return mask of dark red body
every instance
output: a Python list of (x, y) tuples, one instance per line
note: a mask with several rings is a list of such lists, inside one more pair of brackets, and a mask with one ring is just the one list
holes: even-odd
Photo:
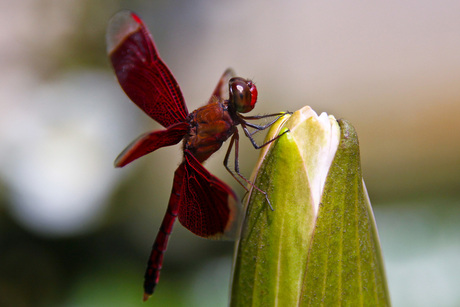
[(218, 238), (224, 236), (230, 236), (236, 231), (239, 208), (237, 199), (233, 191), (223, 182), (211, 174), (201, 164), (218, 150), (227, 139), (232, 136), (231, 144), (238, 143), (238, 124), (242, 124), (248, 137), (246, 126), (245, 118), (239, 114), (252, 110), (257, 100), (257, 89), (251, 81), (240, 78), (233, 78), (232, 70), (227, 70), (219, 81), (208, 103), (202, 107), (189, 114), (180, 89), (171, 72), (160, 58), (148, 31), (138, 16), (131, 12), (123, 11), (114, 16), (109, 24), (107, 36), (107, 50), (119, 82), (126, 94), (147, 114), (167, 129), (143, 134), (125, 149), (114, 162), (117, 167), (121, 167), (144, 155), (162, 147), (176, 144), (183, 140), (184, 159), (175, 172), (168, 208), (153, 246), (145, 276), (144, 289), (144, 299), (148, 298), (153, 292), (159, 278), (164, 253), (176, 217), (190, 231), (200, 236), (208, 238)]
[(190, 129), (184, 139), (184, 148), (192, 153), (192, 155), (196, 157), (199, 162), (203, 162), (206, 160), (221, 147), (222, 143), (228, 139), (234, 132), (236, 128), (236, 124), (233, 120), (228, 111), (228, 107), (224, 101), (218, 101), (206, 105), (194, 111), (189, 117)]

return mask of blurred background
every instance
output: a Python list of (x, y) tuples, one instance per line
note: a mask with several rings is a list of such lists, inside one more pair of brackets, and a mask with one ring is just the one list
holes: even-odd
[[(0, 0), (0, 240), (0, 306), (141, 306), (143, 275), (148, 254), (167, 206), (174, 171), (181, 159), (180, 145), (160, 150), (122, 169), (113, 169), (113, 160), (128, 143), (144, 131), (161, 128), (128, 100), (116, 81), (105, 52), (105, 31), (109, 18), (122, 7), (136, 11), (150, 28), (160, 53), (178, 80), (191, 111), (205, 103), (223, 71), (230, 66), (241, 76), (254, 79), (259, 89), (259, 102), (254, 113), (262, 114), (297, 109), (309, 104), (319, 113), (323, 111), (348, 120), (354, 125), (360, 138), (363, 172), (373, 205), (382, 243), (390, 291), (394, 306), (460, 306), (460, 188), (460, 17), (460, 1), (387, 1), (383, 2), (339, 1), (116, 1)], [(166, 255), (161, 281), (154, 296), (147, 304), (162, 306), (227, 306), (233, 243), (199, 239), (177, 223)], [(244, 192), (222, 167), (224, 149), (206, 164), (210, 171), (227, 182), (242, 196)], [(258, 154), (244, 138), (240, 155), (243, 174), (249, 175)]]

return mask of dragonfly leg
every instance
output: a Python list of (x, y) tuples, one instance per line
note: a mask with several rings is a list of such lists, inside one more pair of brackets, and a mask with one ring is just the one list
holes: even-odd
[[(251, 133), (251, 136), (259, 131), (264, 130), (268, 128), (273, 125), (276, 121), (282, 117), (287, 114), (292, 114), (292, 112), (279, 112), (281, 113), (277, 113), (265, 115), (250, 116), (246, 117), (240, 114), (239, 113), (239, 117), (243, 120), (244, 124), (252, 128), (256, 129), (256, 131)], [(270, 117), (277, 117), (265, 125), (261, 125), (253, 124), (246, 121), (250, 120), (258, 120), (260, 119), (267, 118)]]
[[(224, 165), (228, 172), (237, 180), (240, 185), (242, 185), (245, 190), (248, 191), (248, 188), (243, 184), (242, 180), (253, 187), (265, 196), (265, 198), (271, 210), (274, 211), (274, 210), (268, 197), (267, 192), (263, 191), (252, 182), (242, 175), (239, 170), (239, 134), (236, 130), (231, 139), (224, 161)], [(228, 160), (233, 146), (235, 148), (234, 167), (234, 172), (228, 166)], [(237, 173), (238, 177), (235, 175)]]
[(287, 130), (278, 135), (272, 139), (266, 142), (261, 145), (258, 145), (254, 139), (253, 136), (254, 133), (251, 134), (247, 127), (247, 123), (241, 123), (243, 130), (245, 134), (250, 140), (254, 148), (257, 149), (263, 148), (265, 146), (271, 143), (286, 133), (290, 132)]

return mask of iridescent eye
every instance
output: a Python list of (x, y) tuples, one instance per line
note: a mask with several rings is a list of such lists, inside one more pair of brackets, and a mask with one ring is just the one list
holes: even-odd
[(255, 85), (250, 81), (246, 80), (242, 78), (236, 77), (237, 78), (232, 78), (229, 82), (230, 98), (230, 102), (235, 108), (237, 112), (242, 113), (246, 113), (250, 111), (254, 108), (255, 104), (257, 101), (257, 90)]

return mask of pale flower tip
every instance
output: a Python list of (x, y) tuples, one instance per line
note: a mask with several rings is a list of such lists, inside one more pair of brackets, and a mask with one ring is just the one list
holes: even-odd
[(324, 112), (318, 115), (311, 107), (307, 106), (295, 112), (285, 125), (290, 129), (291, 134), (298, 146), (300, 154), (303, 158), (305, 170), (308, 178), (311, 193), (313, 209), (317, 212), (329, 170), (337, 150), (340, 138), (340, 128), (334, 116), (328, 114)]

